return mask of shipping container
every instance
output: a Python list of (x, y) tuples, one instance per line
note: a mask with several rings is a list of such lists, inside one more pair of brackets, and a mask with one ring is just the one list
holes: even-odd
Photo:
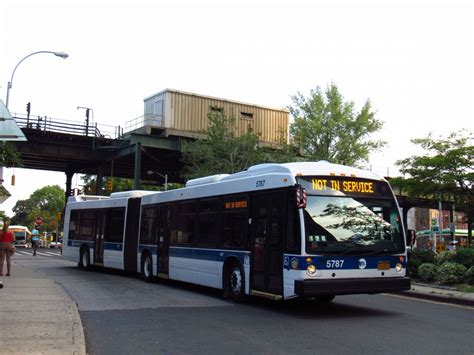
[(144, 99), (144, 116), (126, 123), (125, 131), (139, 131), (143, 133), (164, 136), (173, 136), (195, 138), (204, 138), (203, 134), (209, 127), (208, 115), (211, 110), (222, 111), (229, 117), (235, 118), (235, 132), (238, 137), (251, 127), (255, 133), (260, 134), (260, 140), (263, 145), (273, 145), (280, 142), (282, 135), (287, 143), (288, 139), (289, 111), (252, 104), (169, 89), (167, 89)]

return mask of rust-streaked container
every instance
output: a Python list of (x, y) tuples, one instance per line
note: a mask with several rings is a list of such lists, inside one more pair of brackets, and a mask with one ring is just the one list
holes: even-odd
[(237, 136), (245, 133), (249, 126), (260, 135), (261, 143), (271, 145), (280, 142), (282, 133), (286, 141), (288, 141), (289, 110), (271, 108), (262, 106), (175, 90), (167, 89), (144, 99), (144, 116), (132, 121), (126, 129), (130, 131), (143, 127), (147, 127), (147, 132), (167, 136), (173, 136), (197, 138), (202, 137), (202, 132), (207, 130), (209, 125), (208, 114), (211, 110), (223, 110), (227, 116), (235, 118), (235, 130)]

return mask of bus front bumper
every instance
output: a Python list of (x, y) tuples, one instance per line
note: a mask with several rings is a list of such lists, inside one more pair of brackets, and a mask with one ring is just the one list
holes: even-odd
[(410, 278), (406, 277), (399, 277), (395, 278), (359, 278), (343, 279), (317, 280), (311, 279), (299, 280), (295, 280), (295, 293), (299, 296), (314, 296), (326, 294), (340, 295), (347, 294), (370, 294), (410, 290), (411, 286)]

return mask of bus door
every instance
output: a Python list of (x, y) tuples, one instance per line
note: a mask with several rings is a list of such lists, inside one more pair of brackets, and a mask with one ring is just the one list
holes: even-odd
[(169, 246), (171, 231), (171, 205), (160, 205), (158, 211), (158, 248), (157, 253), (158, 263), (158, 277), (168, 278), (169, 272)]
[(96, 220), (95, 234), (94, 238), (95, 240), (94, 251), (94, 265), (101, 266), (103, 265), (104, 241), (104, 236), (106, 217), (106, 212), (103, 211), (96, 214)]
[(130, 198), (128, 201), (126, 216), (126, 223), (123, 254), (124, 262), (124, 267), (125, 271), (133, 272), (137, 272), (137, 261), (138, 247), (139, 225), (140, 212), (141, 198)]
[(282, 263), (283, 256), (282, 254), (286, 224), (286, 191), (266, 193), (255, 195), (253, 208), (252, 249), (251, 276), (250, 280), (251, 284), (252, 292), (257, 295), (266, 296), (273, 298), (280, 298), (283, 292)]

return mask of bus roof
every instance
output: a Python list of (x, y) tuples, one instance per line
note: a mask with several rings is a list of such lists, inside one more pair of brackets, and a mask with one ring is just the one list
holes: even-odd
[(26, 231), (27, 234), (31, 234), (30, 229), (29, 231), (28, 227), (19, 225), (10, 225), (8, 229), (13, 231), (17, 230)]
[(316, 162), (295, 162), (280, 164), (270, 163), (254, 165), (244, 171), (232, 174), (221, 174), (189, 180), (186, 184), (187, 187), (220, 182), (237, 180), (245, 178), (273, 174), (288, 175), (288, 177), (325, 175), (330, 176), (346, 176), (386, 181), (383, 177), (371, 171), (361, 169), (343, 165), (330, 163), (324, 160)]

